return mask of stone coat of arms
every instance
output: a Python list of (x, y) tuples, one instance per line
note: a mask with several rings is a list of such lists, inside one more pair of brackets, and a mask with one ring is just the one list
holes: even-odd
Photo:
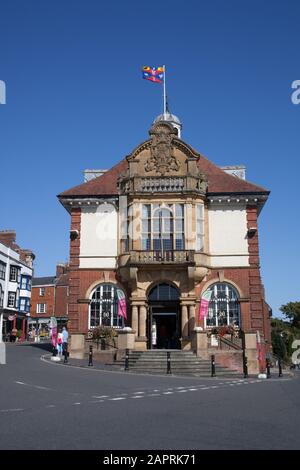
[(145, 167), (146, 172), (156, 171), (162, 175), (171, 171), (179, 171), (180, 163), (173, 154), (173, 149), (172, 140), (175, 135), (168, 126), (162, 124), (151, 129), (150, 133), (152, 137), (152, 141), (150, 149), (151, 155), (146, 162)]

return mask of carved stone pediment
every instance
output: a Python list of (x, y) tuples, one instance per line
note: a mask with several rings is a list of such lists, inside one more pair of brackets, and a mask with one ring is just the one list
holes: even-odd
[(150, 157), (146, 161), (144, 168), (146, 173), (155, 171), (158, 174), (163, 176), (167, 173), (174, 172), (178, 172), (180, 168), (180, 164), (179, 160), (175, 158), (174, 153), (173, 139), (177, 136), (177, 131), (170, 124), (161, 122), (154, 125), (149, 132), (151, 137), (150, 152)]

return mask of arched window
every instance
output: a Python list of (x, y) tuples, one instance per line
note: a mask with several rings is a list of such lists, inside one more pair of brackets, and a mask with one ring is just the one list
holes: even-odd
[(162, 252), (176, 250), (185, 250), (184, 225), (184, 204), (143, 204), (142, 209), (142, 228), (141, 232), (142, 236), (141, 244), (142, 250), (152, 250)]
[(148, 296), (148, 300), (151, 301), (174, 301), (178, 300), (180, 295), (178, 289), (173, 286), (164, 282), (153, 287), (150, 291)]
[(235, 288), (229, 284), (225, 283), (216, 283), (209, 287), (208, 291), (212, 291), (211, 299), (209, 303), (208, 314), (206, 318), (206, 327), (232, 325), (240, 326), (240, 308), (239, 297), (237, 292)]
[(119, 316), (118, 315), (118, 301), (119, 303), (118, 290), (123, 291), (113, 284), (101, 284), (96, 287), (92, 294), (90, 302), (89, 311), (89, 328), (93, 328), (102, 325), (106, 326), (119, 327), (124, 327), (124, 318)]

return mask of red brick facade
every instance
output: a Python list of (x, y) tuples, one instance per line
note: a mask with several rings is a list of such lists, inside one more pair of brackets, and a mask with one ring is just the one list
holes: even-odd
[[(54, 316), (55, 312), (55, 284), (48, 286), (34, 286), (32, 288), (31, 300), (30, 317), (33, 318), (37, 318)], [(45, 313), (38, 313), (38, 304), (46, 304), (46, 309)], [(41, 287), (43, 287), (44, 291), (44, 295), (40, 295), (40, 291)]]

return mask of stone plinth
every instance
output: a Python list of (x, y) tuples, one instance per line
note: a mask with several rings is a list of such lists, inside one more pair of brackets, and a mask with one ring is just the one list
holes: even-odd
[(256, 374), (255, 375), (259, 373), (259, 364), (258, 359), (257, 344), (256, 333), (245, 333), (245, 354), (247, 358), (248, 372), (248, 374), (252, 375)]
[(206, 359), (208, 356), (208, 347), (207, 332), (196, 329), (193, 333), (192, 344), (192, 348), (195, 353), (196, 353), (197, 357), (202, 357), (200, 358)]
[(72, 333), (69, 348), (70, 358), (79, 359), (84, 359), (85, 353), (85, 334), (81, 333)]
[(135, 347), (135, 331), (133, 330), (127, 331), (129, 330), (119, 330), (118, 333), (118, 340), (117, 338), (118, 344), (118, 349), (121, 350), (129, 349), (133, 350)]

